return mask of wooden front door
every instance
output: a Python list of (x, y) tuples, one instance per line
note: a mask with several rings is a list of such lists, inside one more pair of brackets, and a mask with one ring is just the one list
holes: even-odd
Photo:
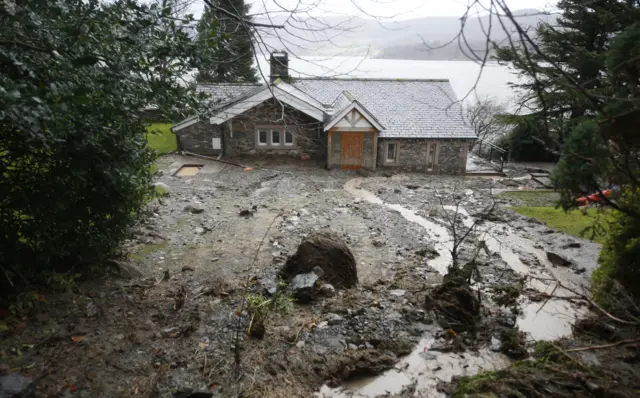
[(358, 169), (363, 166), (364, 161), (364, 135), (361, 133), (342, 133), (341, 140), (341, 169)]

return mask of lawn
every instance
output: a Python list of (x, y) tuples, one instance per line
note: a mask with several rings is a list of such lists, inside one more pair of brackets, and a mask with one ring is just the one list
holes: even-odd
[[(586, 213), (580, 210), (574, 210), (567, 212), (561, 209), (552, 207), (537, 207), (528, 206), (524, 207), (514, 207), (513, 209), (519, 213), (528, 217), (537, 219), (545, 223), (548, 227), (574, 236), (593, 240), (601, 244), (606, 237), (607, 221), (611, 221), (612, 217), (612, 209), (604, 209), (604, 210), (593, 208), (586, 209)], [(582, 234), (586, 229), (595, 225), (597, 222), (602, 228), (596, 228), (597, 234), (593, 237), (593, 231), (589, 230), (584, 235)]]
[(155, 123), (147, 127), (147, 134), (146, 136), (149, 146), (162, 154), (174, 151), (177, 149), (176, 144), (176, 136), (169, 130), (172, 124), (166, 123)]
[[(528, 217), (537, 219), (545, 223), (548, 227), (574, 236), (593, 240), (601, 244), (606, 237), (607, 221), (611, 221), (612, 210), (606, 209), (589, 208), (584, 211), (578, 210), (574, 210), (566, 212), (560, 208), (555, 207), (560, 199), (559, 194), (552, 190), (532, 190), (528, 191), (515, 191), (505, 192), (497, 196), (511, 199), (515, 202), (512, 208), (517, 212)], [(592, 230), (586, 230), (595, 225), (602, 227)], [(595, 235), (593, 231), (598, 231)]]
[(514, 200), (516, 205), (540, 207), (554, 207), (560, 201), (560, 196), (556, 191), (545, 189), (541, 189), (537, 190), (510, 191), (502, 193), (497, 196)]

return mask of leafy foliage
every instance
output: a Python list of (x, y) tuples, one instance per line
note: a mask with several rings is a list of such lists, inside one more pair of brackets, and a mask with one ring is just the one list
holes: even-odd
[(216, 8), (206, 6), (203, 15), (198, 23), (196, 41), (202, 54), (206, 60), (199, 69), (196, 79), (200, 83), (229, 82), (258, 82), (257, 72), (253, 65), (253, 48), (251, 38), (251, 30), (244, 26), (244, 21), (250, 21), (248, 14), (250, 7), (244, 0), (212, 0), (211, 2)]
[(94, 0), (26, 0), (18, 3), (0, 2), (0, 216), (3, 226), (0, 238), (0, 263), (2, 291), (19, 283), (45, 281), (48, 273), (55, 271), (81, 270), (116, 254), (122, 240), (129, 236), (147, 198), (153, 194), (151, 165), (155, 156), (145, 141), (144, 108), (153, 103), (166, 115), (185, 114), (187, 108), (197, 108), (198, 99), (190, 88), (181, 83), (180, 79), (200, 62), (196, 48), (181, 25), (191, 19), (176, 16), (170, 0), (145, 4), (132, 0), (105, 2)]
[[(611, 223), (609, 233), (601, 251), (599, 260), (600, 266), (593, 272), (593, 287), (595, 298), (606, 305), (613, 286), (613, 281), (617, 280), (633, 297), (640, 297), (640, 251), (640, 219), (628, 215), (624, 213), (617, 213)], [(636, 191), (633, 198), (626, 198), (632, 200), (638, 205), (640, 201), (640, 191)], [(630, 196), (631, 192), (626, 194)]]

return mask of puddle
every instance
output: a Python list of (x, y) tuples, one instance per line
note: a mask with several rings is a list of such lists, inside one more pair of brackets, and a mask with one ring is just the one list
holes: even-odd
[(199, 173), (200, 169), (205, 166), (203, 165), (197, 165), (187, 164), (189, 165), (184, 165), (178, 169), (176, 173), (173, 175), (180, 177), (189, 177), (194, 176)]
[(411, 354), (401, 360), (395, 368), (375, 377), (360, 379), (346, 383), (341, 387), (332, 389), (324, 385), (315, 397), (324, 398), (372, 397), (388, 394), (398, 394), (405, 387), (415, 384), (417, 393), (427, 393), (419, 396), (438, 397), (446, 396), (438, 392), (436, 388), (439, 382), (449, 382), (455, 376), (473, 375), (483, 371), (497, 370), (506, 367), (510, 362), (508, 358), (501, 354), (492, 352), (487, 349), (480, 350), (476, 353), (467, 352), (463, 354), (432, 352), (428, 350), (434, 341), (431, 337), (425, 337), (417, 346)]

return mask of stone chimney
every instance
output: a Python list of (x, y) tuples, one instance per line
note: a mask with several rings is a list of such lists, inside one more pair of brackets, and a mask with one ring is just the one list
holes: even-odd
[(289, 79), (289, 74), (288, 53), (283, 51), (278, 52), (272, 52), (270, 59), (270, 82), (274, 82), (275, 80), (279, 78), (286, 81)]

